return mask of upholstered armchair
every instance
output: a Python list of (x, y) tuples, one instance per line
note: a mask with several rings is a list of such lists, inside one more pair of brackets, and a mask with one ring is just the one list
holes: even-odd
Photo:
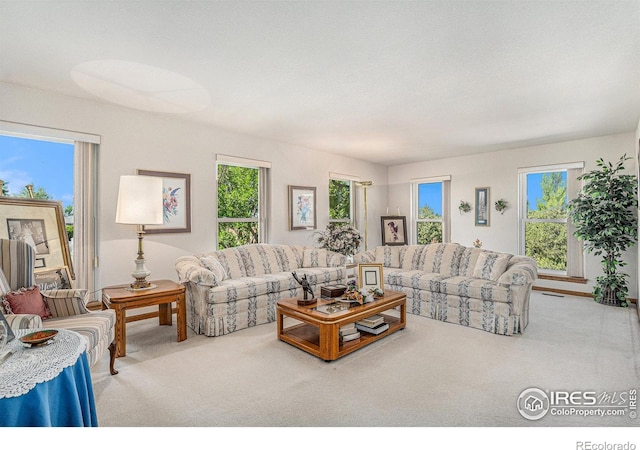
[(86, 289), (60, 289), (40, 291), (45, 307), (43, 314), (33, 313), (24, 313), (21, 304), (15, 303), (17, 311), (11, 310), (11, 305), (8, 299), (23, 293), (34, 294), (34, 278), (35, 250), (29, 244), (16, 240), (0, 239), (0, 305), (9, 325), (14, 332), (20, 329), (62, 328), (77, 332), (87, 340), (87, 355), (90, 366), (94, 365), (108, 348), (110, 356), (110, 372), (114, 375), (118, 373), (114, 367), (116, 354), (115, 333), (115, 314), (113, 310), (91, 311), (86, 308), (88, 298)]

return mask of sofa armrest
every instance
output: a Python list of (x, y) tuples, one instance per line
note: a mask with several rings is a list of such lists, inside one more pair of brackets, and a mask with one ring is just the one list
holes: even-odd
[(41, 293), (53, 317), (64, 317), (82, 314), (88, 314), (90, 311), (85, 307), (88, 300), (86, 289), (56, 289), (54, 290), (43, 290)]
[(522, 256), (513, 256), (511, 259), (508, 269), (498, 278), (497, 283), (505, 285), (527, 285), (533, 283), (538, 277), (537, 265), (536, 261), (531, 258)]
[(185, 256), (179, 258), (175, 261), (174, 266), (177, 272), (179, 281), (182, 285), (190, 282), (202, 286), (215, 287), (219, 285), (219, 281), (214, 273), (201, 265), (199, 259), (194, 256)]
[(331, 251), (327, 251), (327, 266), (330, 267), (338, 267), (345, 266), (346, 264), (346, 256), (342, 254), (335, 252)]
[(39, 329), (43, 328), (43, 324), (42, 320), (40, 316), (35, 314), (8, 314), (4, 316), (9, 326), (15, 334), (18, 330), (27, 329)]
[(372, 251), (368, 251), (359, 253), (355, 255), (354, 255), (353, 259), (354, 263), (368, 263), (375, 262), (375, 253), (372, 249)]

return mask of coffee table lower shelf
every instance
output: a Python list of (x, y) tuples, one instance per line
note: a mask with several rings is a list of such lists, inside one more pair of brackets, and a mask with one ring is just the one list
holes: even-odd
[[(312, 312), (310, 308), (301, 308), (290, 304), (278, 303), (278, 338), (325, 361), (335, 360), (381, 339), (406, 327), (406, 296), (398, 295), (393, 298), (385, 295), (385, 299), (380, 304), (357, 308), (341, 317), (331, 318)], [(377, 335), (360, 330), (360, 338), (342, 343), (339, 338), (339, 330), (343, 326), (374, 314), (378, 314), (384, 317), (385, 322), (389, 324), (389, 329)], [(284, 328), (284, 323), (285, 317), (294, 319), (301, 322)], [(399, 308), (399, 317), (383, 313), (397, 307)]]

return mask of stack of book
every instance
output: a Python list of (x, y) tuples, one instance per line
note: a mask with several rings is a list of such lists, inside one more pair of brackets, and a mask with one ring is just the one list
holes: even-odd
[(363, 331), (369, 333), (377, 335), (389, 329), (389, 324), (384, 321), (384, 317), (380, 315), (374, 315), (356, 322), (355, 325), (357, 330)]
[(347, 342), (355, 340), (360, 338), (360, 333), (357, 329), (355, 323), (351, 323), (340, 328), (340, 342)]

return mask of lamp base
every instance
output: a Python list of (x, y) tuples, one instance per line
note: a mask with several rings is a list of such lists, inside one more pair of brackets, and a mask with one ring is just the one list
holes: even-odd
[(152, 283), (146, 283), (149, 285), (146, 287), (135, 287), (136, 282), (129, 284), (129, 287), (125, 288), (128, 291), (134, 291), (132, 292), (151, 290), (157, 288), (157, 285)]

